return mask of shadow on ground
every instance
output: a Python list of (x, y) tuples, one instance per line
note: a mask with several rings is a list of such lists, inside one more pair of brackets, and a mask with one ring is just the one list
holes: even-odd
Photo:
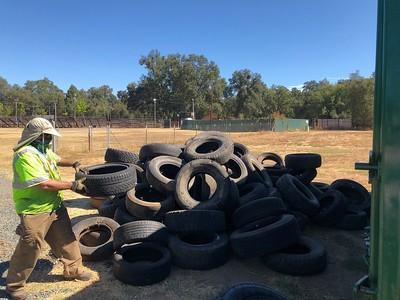
[[(317, 238), (326, 246), (328, 255), (328, 265), (326, 270), (321, 274), (313, 276), (297, 277), (277, 273), (267, 268), (259, 258), (241, 260), (232, 256), (228, 263), (214, 270), (200, 271), (184, 270), (173, 267), (170, 276), (161, 282), (150, 286), (140, 287), (131, 286), (121, 283), (113, 276), (111, 259), (100, 262), (84, 262), (85, 266), (97, 273), (100, 280), (90, 283), (66, 282), (62, 277), (62, 268), (60, 264), (54, 266), (52, 259), (49, 255), (39, 260), (27, 287), (33, 299), (46, 299), (50, 298), (83, 300), (90, 299), (110, 299), (170, 300), (181, 299), (211, 300), (219, 298), (231, 285), (241, 282), (254, 282), (268, 285), (282, 292), (290, 300), (352, 300), (352, 288), (354, 283), (368, 271), (363, 260), (364, 251), (362, 239), (362, 231), (351, 232), (311, 226), (305, 230), (305, 235)], [(0, 298), (4, 298), (5, 277), (8, 266), (8, 261), (0, 262)], [(67, 200), (66, 206), (77, 205), (82, 209), (82, 202), (90, 208), (86, 198), (76, 200)], [(72, 217), (72, 223), (94, 216), (92, 213), (86, 215)], [(7, 252), (5, 257), (9, 258), (14, 247), (5, 246), (3, 250)]]
[(302, 277), (280, 274), (269, 269), (263, 264), (260, 258), (242, 260), (232, 256), (228, 263), (221, 267), (212, 270), (202, 271), (184, 270), (174, 267), (169, 277), (163, 281), (154, 285), (142, 287), (136, 287), (123, 284), (113, 277), (112, 270), (112, 265), (110, 261), (86, 264), (91, 268), (97, 271), (100, 277), (99, 281), (74, 294), (68, 296), (68, 298), (77, 300), (101, 298), (106, 294), (108, 299), (146, 299), (156, 300), (191, 299), (206, 300), (217, 299), (232, 285), (241, 282), (254, 282), (264, 284), (281, 291), (290, 300), (352, 300), (352, 288), (354, 283), (368, 271), (362, 257), (363, 253), (362, 236), (362, 231), (350, 232), (315, 227), (306, 229), (305, 235), (315, 237), (322, 241), (327, 248), (328, 254), (328, 267), (322, 274)]

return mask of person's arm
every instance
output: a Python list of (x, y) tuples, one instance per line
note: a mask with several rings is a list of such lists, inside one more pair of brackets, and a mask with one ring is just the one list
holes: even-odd
[(75, 164), (79, 162), (74, 160), (60, 159), (61, 160), (57, 162), (57, 165), (61, 167), (73, 167), (74, 165)]
[(42, 190), (50, 191), (54, 191), (67, 190), (72, 188), (72, 186), (73, 182), (62, 181), (52, 180), (48, 180), (41, 183), (37, 184), (37, 187)]

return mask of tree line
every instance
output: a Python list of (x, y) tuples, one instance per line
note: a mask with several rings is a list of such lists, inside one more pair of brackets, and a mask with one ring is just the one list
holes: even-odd
[(192, 116), (193, 111), (196, 119), (208, 118), (229, 119), (256, 119), (289, 118), (315, 119), (322, 118), (351, 118), (354, 128), (372, 128), (372, 120), (374, 85), (374, 75), (363, 77), (357, 72), (350, 74), (349, 79), (343, 79), (333, 84), (326, 80), (304, 82), (303, 88), (291, 88), (277, 85), (267, 86), (259, 74), (247, 69), (235, 71), (227, 81), (220, 74), (219, 67), (204, 56), (192, 54), (188, 55), (172, 54), (163, 56), (157, 50), (153, 50), (146, 56), (141, 57), (139, 64), (145, 67), (147, 73), (142, 75), (140, 79), (127, 85), (126, 89), (113, 93), (113, 89), (106, 85), (84, 89), (79, 89), (72, 84), (65, 93), (47, 78), (39, 80), (27, 80), (23, 86), (9, 84), (5, 79), (0, 77), (0, 116), (12, 116), (18, 109), (18, 115), (27, 116), (53, 114), (56, 107), (57, 114), (71, 117), (90, 116), (118, 118), (123, 117), (153, 117), (155, 104), (158, 119), (177, 119)]

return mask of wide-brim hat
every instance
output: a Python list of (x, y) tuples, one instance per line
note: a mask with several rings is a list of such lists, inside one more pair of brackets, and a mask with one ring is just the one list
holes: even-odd
[(23, 131), (20, 139), (17, 145), (12, 149), (15, 151), (24, 146), (29, 144), (33, 141), (37, 139), (40, 135), (44, 134), (48, 134), (56, 136), (61, 136), (59, 133), (47, 119), (37, 117), (29, 121)]

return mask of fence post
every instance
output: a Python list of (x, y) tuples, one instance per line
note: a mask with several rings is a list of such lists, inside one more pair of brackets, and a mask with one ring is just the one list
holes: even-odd
[[(52, 151), (55, 152), (57, 151), (57, 145), (58, 141), (57, 136), (55, 136), (53, 135), (52, 147)], [(53, 123), (53, 127), (56, 128), (56, 124), (54, 120), (51, 122)]]
[(145, 144), (149, 143), (148, 142), (148, 127), (146, 122), (145, 131)]
[(173, 130), (173, 144), (175, 144), (176, 132), (176, 127), (174, 123)]
[(89, 152), (93, 151), (92, 150), (92, 126), (89, 125), (88, 128), (88, 144)]
[(107, 148), (110, 148), (110, 125), (108, 122), (107, 127)]

